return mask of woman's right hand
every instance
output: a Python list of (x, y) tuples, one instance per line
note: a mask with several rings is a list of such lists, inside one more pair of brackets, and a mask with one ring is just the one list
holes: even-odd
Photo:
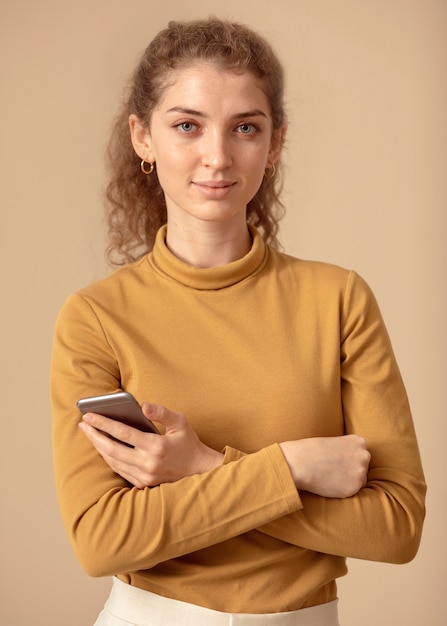
[(368, 470), (371, 456), (367, 449), (367, 443), (362, 437), (355, 435), (348, 435), (336, 437), (320, 437), (284, 442), (279, 444), (291, 471), (297, 489), (310, 492), (318, 495), (330, 498), (345, 498), (353, 496), (366, 485)]
[[(163, 435), (144, 432), (95, 413), (88, 413), (83, 416), (80, 428), (113, 471), (138, 488), (152, 487), (162, 483), (173, 482), (194, 474), (202, 474), (223, 463), (223, 455), (207, 446), (201, 441), (188, 422), (184, 415), (160, 405), (144, 403), (142, 409), (145, 416), (150, 420), (163, 424), (165, 431)], [(125, 442), (133, 447), (126, 446), (120, 442)], [(115, 440), (108, 437), (104, 433), (112, 436)]]

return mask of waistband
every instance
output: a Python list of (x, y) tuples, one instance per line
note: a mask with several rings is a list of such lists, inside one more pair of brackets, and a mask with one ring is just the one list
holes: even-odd
[[(339, 626), (337, 606), (338, 600), (312, 607), (294, 611), (271, 614), (226, 613), (167, 598), (130, 585), (114, 577), (112, 590), (105, 606), (104, 612), (117, 618), (137, 626), (159, 625), (168, 626), (183, 626), (188, 623), (197, 626), (247, 626), (251, 625), (262, 626), (273, 624), (277, 626)], [(98, 626), (107, 621), (102, 622), (100, 617), (97, 622)]]

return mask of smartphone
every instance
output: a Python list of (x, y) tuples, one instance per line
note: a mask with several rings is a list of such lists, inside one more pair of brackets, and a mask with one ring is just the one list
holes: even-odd
[(77, 405), (82, 414), (89, 412), (97, 413), (106, 417), (114, 419), (144, 432), (149, 432), (159, 434), (159, 432), (153, 423), (145, 417), (139, 404), (132, 394), (124, 391), (114, 393), (84, 398), (77, 401)]

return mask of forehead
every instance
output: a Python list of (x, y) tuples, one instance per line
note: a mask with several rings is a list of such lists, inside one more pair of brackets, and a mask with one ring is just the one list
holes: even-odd
[(171, 106), (187, 106), (191, 108), (202, 107), (214, 107), (220, 104), (220, 108), (238, 108), (244, 104), (244, 110), (255, 108), (262, 108), (270, 116), (270, 105), (268, 99), (255, 76), (250, 72), (238, 72), (228, 69), (224, 69), (208, 62), (196, 62), (196, 63), (172, 70), (167, 75), (165, 84), (156, 110), (162, 111)]

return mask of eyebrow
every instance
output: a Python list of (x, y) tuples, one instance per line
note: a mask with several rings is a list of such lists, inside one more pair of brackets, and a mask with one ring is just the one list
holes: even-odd
[[(173, 113), (171, 112), (181, 113), (198, 117), (207, 118), (208, 116), (203, 112), (188, 108), (180, 107), (172, 107), (165, 112), (168, 113)], [(232, 116), (232, 119), (252, 117), (261, 116), (267, 118), (266, 113), (260, 109), (251, 110), (239, 113)]]

